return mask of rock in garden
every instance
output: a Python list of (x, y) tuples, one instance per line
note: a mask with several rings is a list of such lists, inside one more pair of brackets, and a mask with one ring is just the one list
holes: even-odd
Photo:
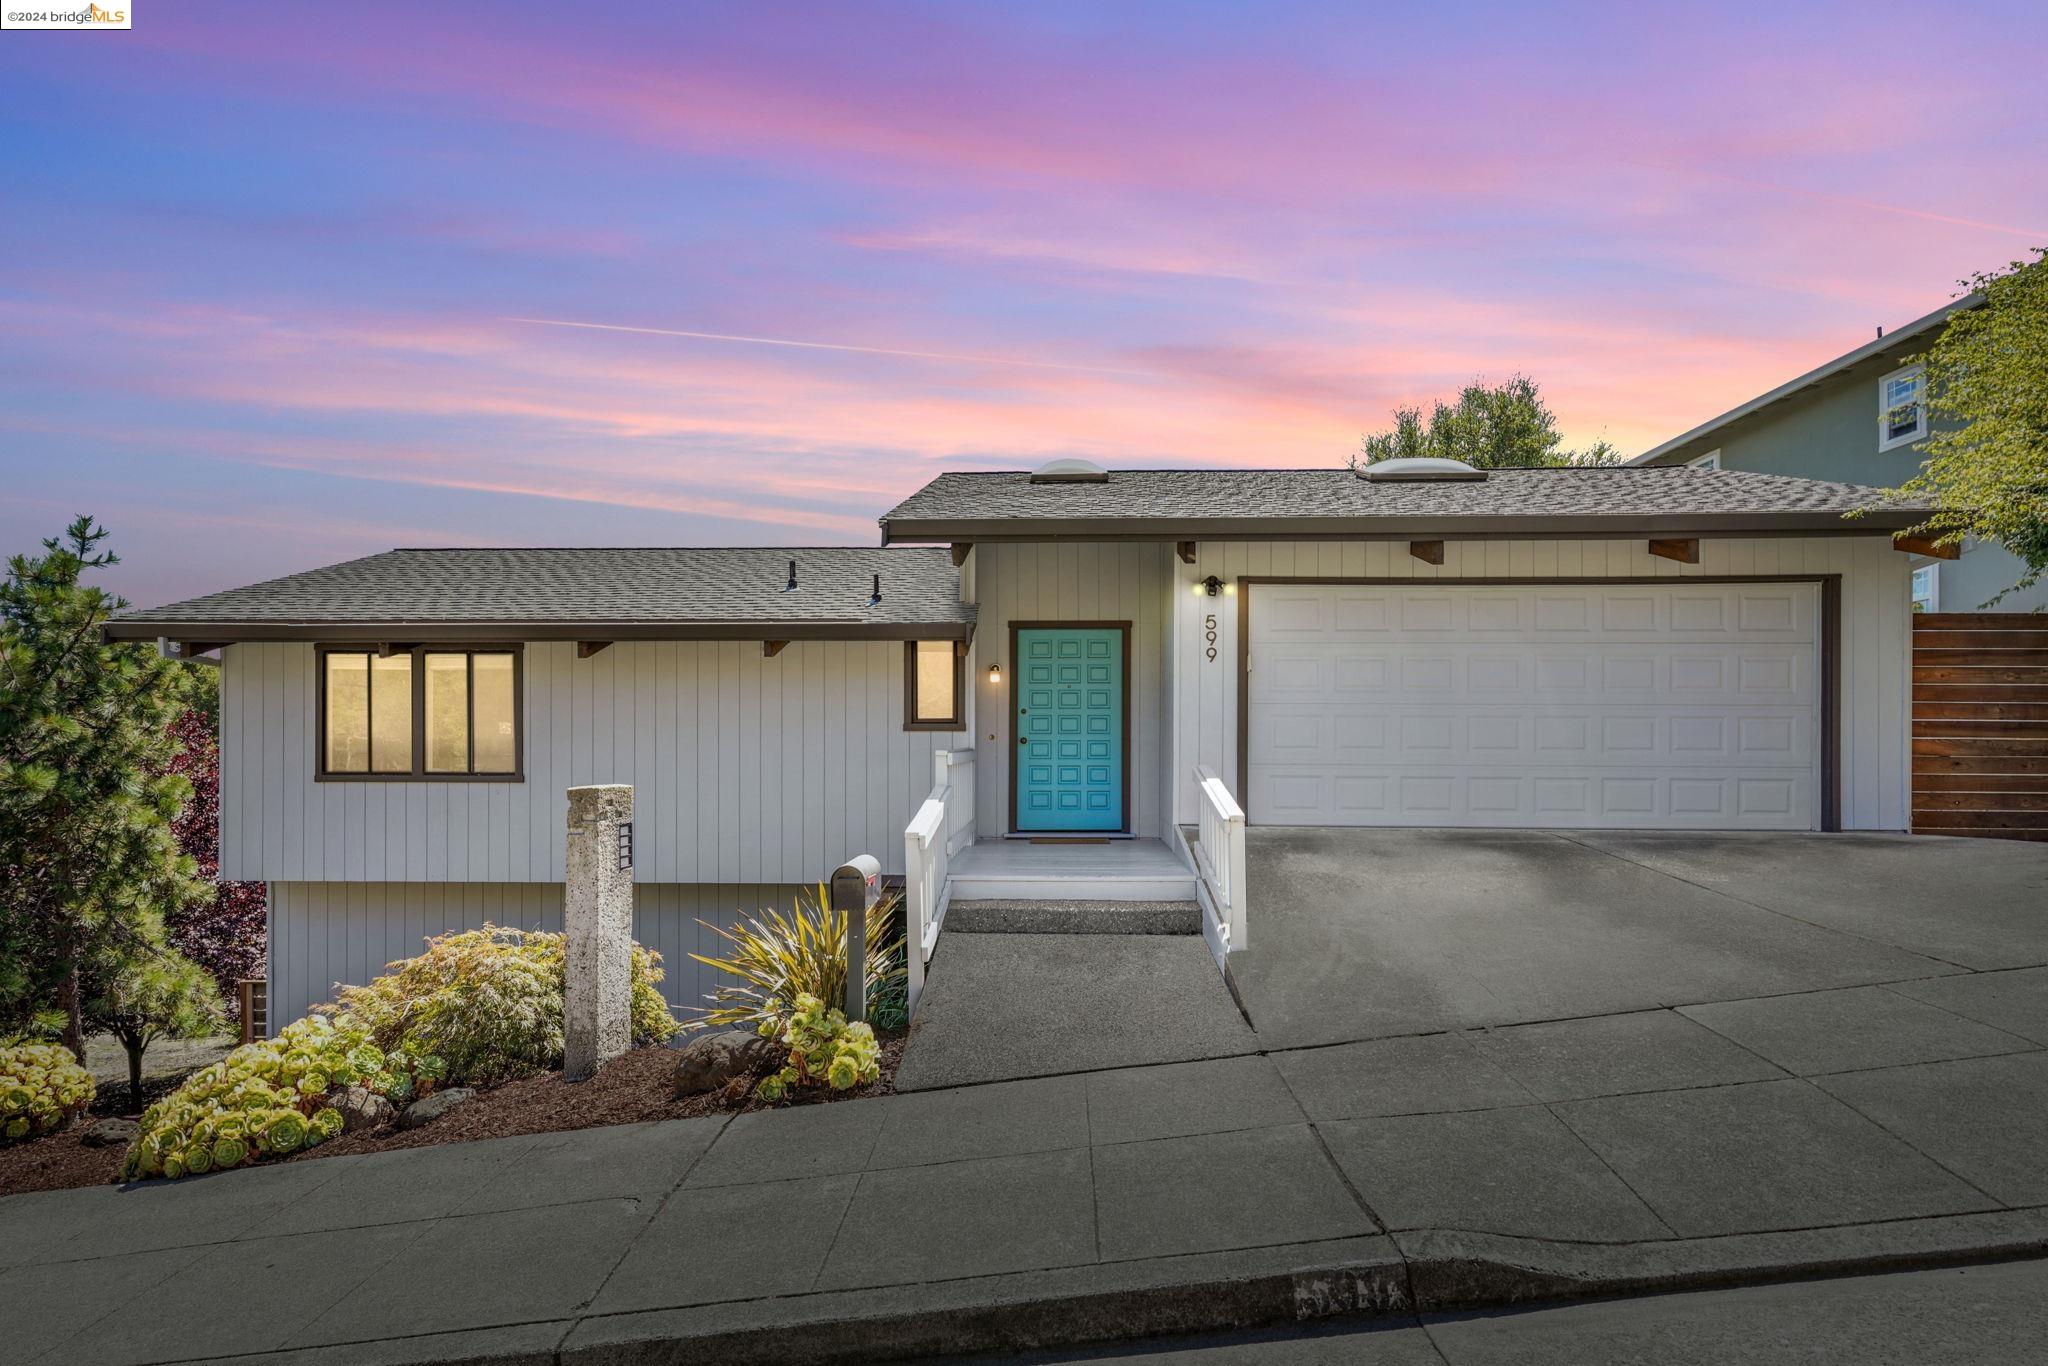
[(475, 1094), (472, 1088), (456, 1087), (436, 1091), (408, 1105), (400, 1115), (398, 1123), (401, 1129), (417, 1128), (439, 1117)]
[(82, 1145), (90, 1147), (126, 1146), (133, 1142), (139, 1132), (139, 1124), (134, 1121), (117, 1118), (106, 1118), (96, 1122), (84, 1131), (79, 1140)]
[(397, 1112), (390, 1100), (363, 1087), (348, 1087), (330, 1103), (342, 1113), (345, 1132), (352, 1133), (373, 1129), (389, 1123)]
[(781, 1063), (781, 1046), (749, 1031), (731, 1030), (695, 1037), (680, 1048), (675, 1072), (674, 1095), (683, 1097), (718, 1089), (737, 1076)]

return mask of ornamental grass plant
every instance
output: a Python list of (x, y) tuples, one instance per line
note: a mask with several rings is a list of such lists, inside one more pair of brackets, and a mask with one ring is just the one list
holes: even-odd
[[(834, 1003), (845, 1002), (848, 923), (847, 913), (831, 909), (828, 889), (822, 885), (801, 896), (793, 912), (768, 907), (730, 930), (699, 920), (732, 946), (724, 957), (690, 954), (697, 961), (740, 980), (717, 988), (682, 1027), (689, 1029), (720, 1027), (748, 1029), (770, 1038), (779, 1037), (803, 995)], [(901, 1028), (905, 1023), (906, 972), (903, 937), (894, 933), (901, 893), (890, 892), (869, 911), (865, 927), (869, 1018), (882, 1028)]]

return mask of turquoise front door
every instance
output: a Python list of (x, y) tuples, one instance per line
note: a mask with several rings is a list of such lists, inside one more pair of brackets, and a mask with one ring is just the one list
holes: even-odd
[(1045, 625), (1014, 628), (1014, 731), (1016, 738), (1014, 825), (1019, 832), (1120, 831), (1126, 828), (1125, 718), (1127, 630), (1122, 625)]

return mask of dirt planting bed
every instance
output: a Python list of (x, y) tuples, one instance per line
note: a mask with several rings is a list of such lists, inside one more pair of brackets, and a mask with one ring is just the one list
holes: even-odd
[[(749, 1096), (757, 1076), (737, 1077), (723, 1089), (678, 1100), (671, 1095), (677, 1055), (673, 1049), (658, 1046), (633, 1050), (610, 1064), (591, 1080), (571, 1085), (557, 1071), (503, 1084), (481, 1093), (421, 1127), (402, 1131), (393, 1125), (337, 1138), (286, 1160), (313, 1161), (331, 1156), (714, 1114), (735, 1114), (762, 1107)], [(72, 1130), (0, 1149), (0, 1195), (110, 1183), (117, 1178), (124, 1151), (120, 1146), (93, 1148), (81, 1144), (85, 1123)], [(904, 1042), (902, 1034), (881, 1034), (880, 1081), (850, 1092), (819, 1091), (791, 1096), (790, 1105), (840, 1103), (891, 1093)], [(125, 1103), (126, 1087), (103, 1087), (102, 1096), (111, 1101), (117, 1091), (121, 1102), (94, 1114), (118, 1113)]]

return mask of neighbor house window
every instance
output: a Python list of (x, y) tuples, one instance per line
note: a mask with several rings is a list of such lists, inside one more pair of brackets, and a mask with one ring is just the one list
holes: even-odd
[(964, 653), (953, 640), (906, 642), (906, 728), (954, 730), (963, 727)]
[(1721, 457), (1721, 452), (1716, 449), (1687, 462), (1690, 467), (1711, 470), (1718, 470), (1722, 468)]
[(1927, 434), (1925, 405), (1923, 391), (1925, 370), (1920, 366), (1912, 366), (1882, 377), (1879, 388), (1879, 450), (1886, 450), (1921, 439)]
[(1920, 612), (1933, 612), (1939, 610), (1939, 565), (1927, 565), (1914, 570), (1911, 579), (1911, 597), (1914, 610)]
[(370, 650), (329, 649), (321, 652), (322, 777), (452, 778), (517, 776), (520, 760), (518, 654), (512, 650), (422, 647), (388, 654)]

